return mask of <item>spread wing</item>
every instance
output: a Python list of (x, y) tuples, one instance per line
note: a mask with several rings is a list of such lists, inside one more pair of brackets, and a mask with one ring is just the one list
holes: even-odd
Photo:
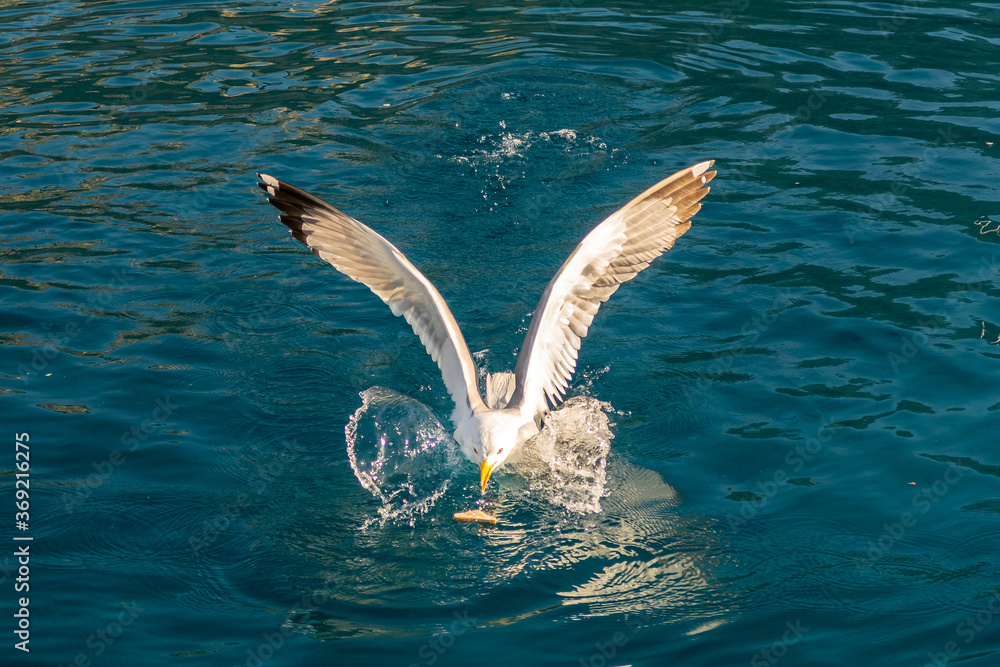
[(710, 191), (706, 185), (716, 174), (709, 170), (714, 161), (706, 161), (676, 173), (643, 192), (592, 230), (574, 250), (547, 286), (536, 309), (515, 369), (516, 388), (507, 407), (519, 409), (524, 416), (537, 419), (550, 405), (554, 406), (562, 399), (574, 371), (580, 346), (600, 306), (625, 282), (633, 278), (690, 228), (690, 218), (701, 209), (700, 200)]
[(352, 279), (365, 285), (389, 306), (395, 316), (404, 316), (441, 370), (445, 384), (456, 405), (455, 421), (461, 420), (485, 408), (478, 390), (476, 369), (458, 325), (442, 297), (428, 279), (415, 268), (397, 248), (364, 224), (301, 189), (264, 174), (258, 174), (258, 186), (267, 192), (271, 204), (281, 211), (279, 218), (291, 231), (293, 237), (307, 246), (318, 256)]

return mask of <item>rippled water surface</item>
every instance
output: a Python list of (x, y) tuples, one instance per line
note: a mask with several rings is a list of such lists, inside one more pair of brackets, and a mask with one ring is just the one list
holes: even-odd
[[(887, 3), (823, 0), (587, 3), (247, 2), (146, 2), (5, 2), (0, 7), (0, 416), (8, 446), (0, 467), (5, 548), (0, 555), (0, 663), (49, 665), (852, 665), (996, 664), (1000, 657), (1000, 289), (1000, 3), (945, 0)], [(715, 158), (718, 175), (690, 232), (603, 307), (584, 344), (568, 402), (522, 462), (497, 473), (486, 496), (451, 437), (450, 400), (435, 365), (407, 326), (364, 287), (342, 277), (291, 239), (255, 185), (255, 170), (276, 175), (335, 203), (396, 243), (447, 298), (482, 371), (510, 370), (540, 291), (585, 232), (638, 192), (684, 166)], [(15, 529), (15, 433), (30, 434), (30, 522)], [(14, 536), (30, 536), (30, 592), (17, 591)], [(30, 654), (13, 647), (21, 595), (30, 595)], [(454, 523), (452, 513), (482, 505), (499, 516), (496, 528)]]

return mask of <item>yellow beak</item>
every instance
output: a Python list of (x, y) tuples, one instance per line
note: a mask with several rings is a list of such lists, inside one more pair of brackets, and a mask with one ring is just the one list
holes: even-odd
[(493, 467), (488, 463), (484, 461), (481, 465), (481, 488), (482, 492), (485, 492), (486, 487), (491, 475)]

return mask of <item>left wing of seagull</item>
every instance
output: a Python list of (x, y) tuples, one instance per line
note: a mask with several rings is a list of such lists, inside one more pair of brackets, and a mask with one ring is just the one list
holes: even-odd
[(396, 316), (404, 316), (440, 369), (446, 386), (462, 419), (486, 408), (479, 393), (475, 365), (456, 321), (444, 300), (430, 281), (411, 264), (401, 252), (384, 238), (360, 222), (307, 192), (267, 175), (257, 174), (261, 181), (257, 183), (269, 196), (269, 202), (282, 212), (278, 219), (291, 229), (293, 237), (307, 246), (318, 256), (352, 279), (365, 285), (385, 302)]
[(632, 279), (690, 228), (690, 219), (701, 207), (700, 200), (710, 191), (706, 185), (717, 173), (709, 170), (714, 161), (706, 161), (680, 171), (649, 188), (594, 228), (573, 251), (545, 289), (533, 316), (515, 368), (515, 390), (506, 407), (520, 410), (523, 415), (537, 420), (548, 408), (560, 402), (575, 369), (579, 348), (600, 306), (625, 282)]

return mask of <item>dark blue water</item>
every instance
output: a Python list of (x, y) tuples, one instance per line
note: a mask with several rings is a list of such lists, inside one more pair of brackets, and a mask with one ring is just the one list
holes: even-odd
[[(1000, 3), (943, 0), (891, 3), (731, 0), (699, 3), (472, 3), (148, 2), (7, 2), (0, 9), (0, 416), (6, 453), (0, 465), (0, 663), (15, 665), (893, 665), (996, 664), (1000, 657), (1000, 400), (996, 381), (1000, 360)], [(409, 328), (364, 287), (346, 280), (291, 239), (254, 185), (253, 171), (270, 173), (324, 197), (389, 237), (440, 288), (482, 368), (510, 369), (541, 290), (577, 240), (614, 209), (671, 172), (713, 158), (719, 174), (689, 234), (603, 307), (582, 349), (560, 435), (532, 464), (498, 473), (487, 500), (500, 519), (496, 529), (456, 524), (451, 515), (479, 501), (478, 474), (451, 442), (450, 400), (435, 366)], [(15, 528), (18, 433), (30, 434), (30, 519)], [(21, 596), (29, 597), (30, 654), (14, 648)], [(29, 591), (19, 593), (16, 549), (30, 544)], [(382, 474), (380, 484), (364, 486), (355, 469)]]

